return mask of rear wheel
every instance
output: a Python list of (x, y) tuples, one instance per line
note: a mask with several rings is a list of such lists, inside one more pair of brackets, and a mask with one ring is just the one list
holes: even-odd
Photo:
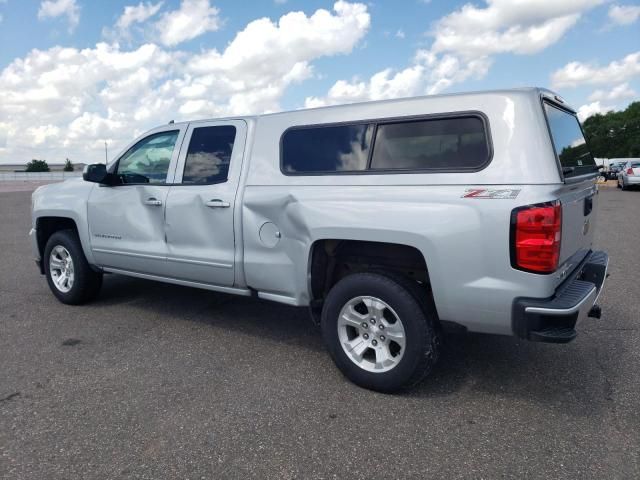
[(102, 274), (91, 269), (84, 255), (80, 241), (75, 231), (71, 230), (62, 230), (54, 233), (49, 239), (45, 247), (43, 260), (48, 284), (52, 292), (63, 304), (82, 304), (96, 297), (102, 285)]
[(334, 361), (345, 376), (360, 386), (378, 391), (389, 392), (416, 384), (430, 371), (437, 360), (439, 344), (438, 333), (435, 327), (435, 311), (430, 311), (404, 280), (378, 273), (359, 273), (350, 275), (341, 280), (331, 289), (324, 303), (321, 324), (325, 342)]

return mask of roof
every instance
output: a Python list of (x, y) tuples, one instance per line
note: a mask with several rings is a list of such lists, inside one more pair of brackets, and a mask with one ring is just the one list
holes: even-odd
[(519, 87), (521, 88), (487, 90), (429, 95), (378, 100), (326, 106), (276, 112), (254, 115), (242, 115), (226, 117), (201, 119), (173, 123), (177, 125), (192, 123), (214, 121), (236, 120), (247, 119), (260, 119), (258, 118), (282, 115), (303, 110), (307, 111), (328, 110), (340, 109), (349, 106), (353, 106), (369, 104), (384, 104), (415, 99), (429, 99), (447, 97), (478, 96), (500, 94), (505, 95), (521, 93), (526, 93), (538, 96), (544, 96), (559, 102), (570, 110), (575, 112), (576, 111), (563, 100), (559, 95), (552, 91), (544, 88), (536, 87)]

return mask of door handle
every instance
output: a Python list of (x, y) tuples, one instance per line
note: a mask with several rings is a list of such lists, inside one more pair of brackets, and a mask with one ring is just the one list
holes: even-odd
[(143, 202), (147, 205), (154, 206), (160, 206), (162, 205), (162, 201), (159, 200), (154, 197), (151, 197), (147, 199)]
[(230, 207), (230, 203), (219, 199), (212, 199), (210, 200), (205, 202), (205, 206), (212, 208), (226, 208)]

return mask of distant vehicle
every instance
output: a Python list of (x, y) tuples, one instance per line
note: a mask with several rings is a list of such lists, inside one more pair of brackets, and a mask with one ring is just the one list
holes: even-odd
[(308, 307), (338, 368), (354, 383), (374, 390), (392, 391), (415, 383), (431, 370), (439, 355), (441, 324), (454, 323), (474, 332), (509, 335), (537, 342), (566, 343), (576, 338), (576, 324), (585, 317), (601, 315), (596, 302), (606, 277), (608, 254), (594, 250), (598, 169), (586, 143), (575, 112), (558, 95), (538, 88), (390, 100), (262, 115), (164, 125), (141, 136), (108, 165), (87, 165), (82, 179), (41, 187), (33, 193), (31, 238), (33, 254), (54, 295), (65, 304), (83, 304), (99, 294), (103, 273), (114, 273)]
[(614, 162), (609, 165), (609, 169), (607, 173), (608, 179), (615, 180), (617, 180), (618, 176), (618, 174), (623, 166), (624, 166), (626, 162), (622, 161), (623, 162)]
[(640, 186), (640, 160), (633, 160), (625, 163), (621, 168), (618, 174), (618, 187), (625, 190), (633, 186)]

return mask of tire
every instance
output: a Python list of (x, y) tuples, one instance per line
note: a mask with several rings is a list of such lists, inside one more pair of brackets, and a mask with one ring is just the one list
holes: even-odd
[(323, 306), (321, 325), (324, 340), (330, 354), (340, 371), (350, 380), (361, 387), (382, 392), (392, 392), (418, 384), (431, 370), (439, 357), (440, 337), (437, 327), (437, 315), (431, 301), (421, 299), (421, 294), (427, 297), (426, 293), (412, 286), (416, 283), (393, 274), (379, 273), (356, 273), (343, 278), (329, 292)]
[[(83, 304), (95, 298), (99, 293), (102, 283), (102, 274), (92, 270), (86, 259), (76, 232), (72, 230), (61, 230), (51, 235), (46, 244), (44, 251), (43, 262), (46, 276), (49, 287), (56, 298), (64, 304), (75, 305)], [(64, 277), (68, 278), (66, 283)]]

